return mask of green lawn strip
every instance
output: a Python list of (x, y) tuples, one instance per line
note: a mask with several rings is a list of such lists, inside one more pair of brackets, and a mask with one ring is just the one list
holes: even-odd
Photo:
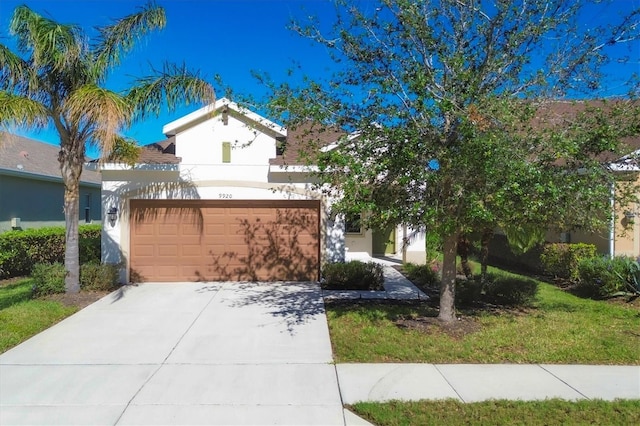
[(625, 425), (640, 424), (640, 401), (619, 400), (615, 401), (583, 400), (573, 402), (553, 399), (542, 401), (491, 401), (475, 403), (463, 403), (455, 400), (405, 402), (393, 401), (386, 403), (358, 403), (348, 408), (370, 422), (380, 426), (421, 425), (457, 426), (462, 425), (592, 425)]
[(375, 302), (353, 305), (327, 304), (327, 313), (336, 362), (415, 362), (438, 363), (542, 363), (611, 364), (640, 365), (640, 316), (637, 310), (599, 301), (581, 299), (548, 284), (540, 283), (536, 305), (528, 310), (502, 313), (481, 313), (474, 317), (479, 325), (478, 330), (462, 337), (452, 337), (433, 325), (429, 325), (428, 332), (399, 328), (394, 321), (401, 317), (407, 318), (436, 315), (436, 311), (427, 307), (413, 306), (392, 306)]
[(0, 310), (20, 302), (31, 299), (32, 289), (32, 280), (28, 279), (20, 279), (22, 280), (12, 281), (4, 285), (0, 285)]
[(58, 302), (38, 299), (31, 299), (31, 279), (25, 279), (5, 285), (0, 286), (0, 353), (4, 352), (76, 312), (79, 308), (66, 306)]

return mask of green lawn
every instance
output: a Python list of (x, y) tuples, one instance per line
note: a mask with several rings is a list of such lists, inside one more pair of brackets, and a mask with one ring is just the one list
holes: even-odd
[(79, 308), (66, 306), (58, 302), (38, 299), (31, 299), (31, 289), (32, 283), (31, 279), (23, 279), (10, 282), (0, 286), (0, 353), (4, 352), (76, 312)]
[(525, 425), (529, 426), (540, 425), (627, 425), (640, 424), (640, 400), (632, 401), (581, 401), (573, 402), (554, 400), (527, 402), (509, 401), (491, 401), (479, 403), (464, 403), (457, 401), (442, 401), (392, 402), (386, 403), (359, 403), (349, 408), (365, 419), (379, 426), (420, 425), (456, 426), (461, 425)]
[(327, 315), (336, 362), (410, 362), (445, 363), (555, 363), (640, 365), (640, 310), (636, 307), (578, 298), (551, 285), (541, 282), (536, 300), (531, 308), (503, 310), (498, 313), (479, 310), (466, 312), (462, 310), (463, 323), (472, 326), (473, 330), (462, 335), (445, 332), (436, 325), (428, 325), (427, 331), (397, 327), (396, 321), (402, 318), (435, 317), (438, 310), (423, 303), (389, 305), (379, 302), (327, 304)]

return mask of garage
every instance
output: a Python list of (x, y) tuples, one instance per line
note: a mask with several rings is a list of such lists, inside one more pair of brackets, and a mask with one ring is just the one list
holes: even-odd
[(315, 281), (319, 279), (320, 240), (320, 201), (311, 200), (130, 200), (130, 278), (132, 282), (229, 281)]

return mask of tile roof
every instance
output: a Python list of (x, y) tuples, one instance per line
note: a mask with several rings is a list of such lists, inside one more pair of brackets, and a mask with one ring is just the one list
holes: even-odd
[[(24, 173), (26, 177), (30, 175), (35, 175), (52, 178), (62, 179), (58, 160), (59, 146), (50, 144), (27, 138), (3, 132), (0, 132), (0, 173), (4, 171), (10, 171), (14, 173)], [(85, 168), (82, 173), (81, 178), (81, 183), (86, 183), (101, 184), (101, 179), (100, 174)]]
[(335, 128), (323, 126), (321, 124), (307, 123), (292, 129), (288, 129), (285, 145), (283, 153), (270, 160), (270, 165), (307, 165), (313, 162), (314, 158), (322, 147), (329, 145), (337, 141), (347, 133)]
[(181, 158), (175, 156), (175, 136), (162, 141), (142, 146), (138, 162), (144, 164), (180, 164)]

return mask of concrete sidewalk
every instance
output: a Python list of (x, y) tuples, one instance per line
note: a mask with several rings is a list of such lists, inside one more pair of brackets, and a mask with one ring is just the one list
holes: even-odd
[(464, 402), (475, 402), (496, 399), (519, 400), (528, 401), (555, 398), (567, 400), (596, 399), (606, 400), (623, 399), (640, 399), (640, 366), (543, 365), (526, 365), (510, 364), (488, 365), (444, 364), (338, 364), (336, 368), (343, 402), (347, 404), (363, 401), (416, 400), (427, 399), (431, 400), (454, 399)]

